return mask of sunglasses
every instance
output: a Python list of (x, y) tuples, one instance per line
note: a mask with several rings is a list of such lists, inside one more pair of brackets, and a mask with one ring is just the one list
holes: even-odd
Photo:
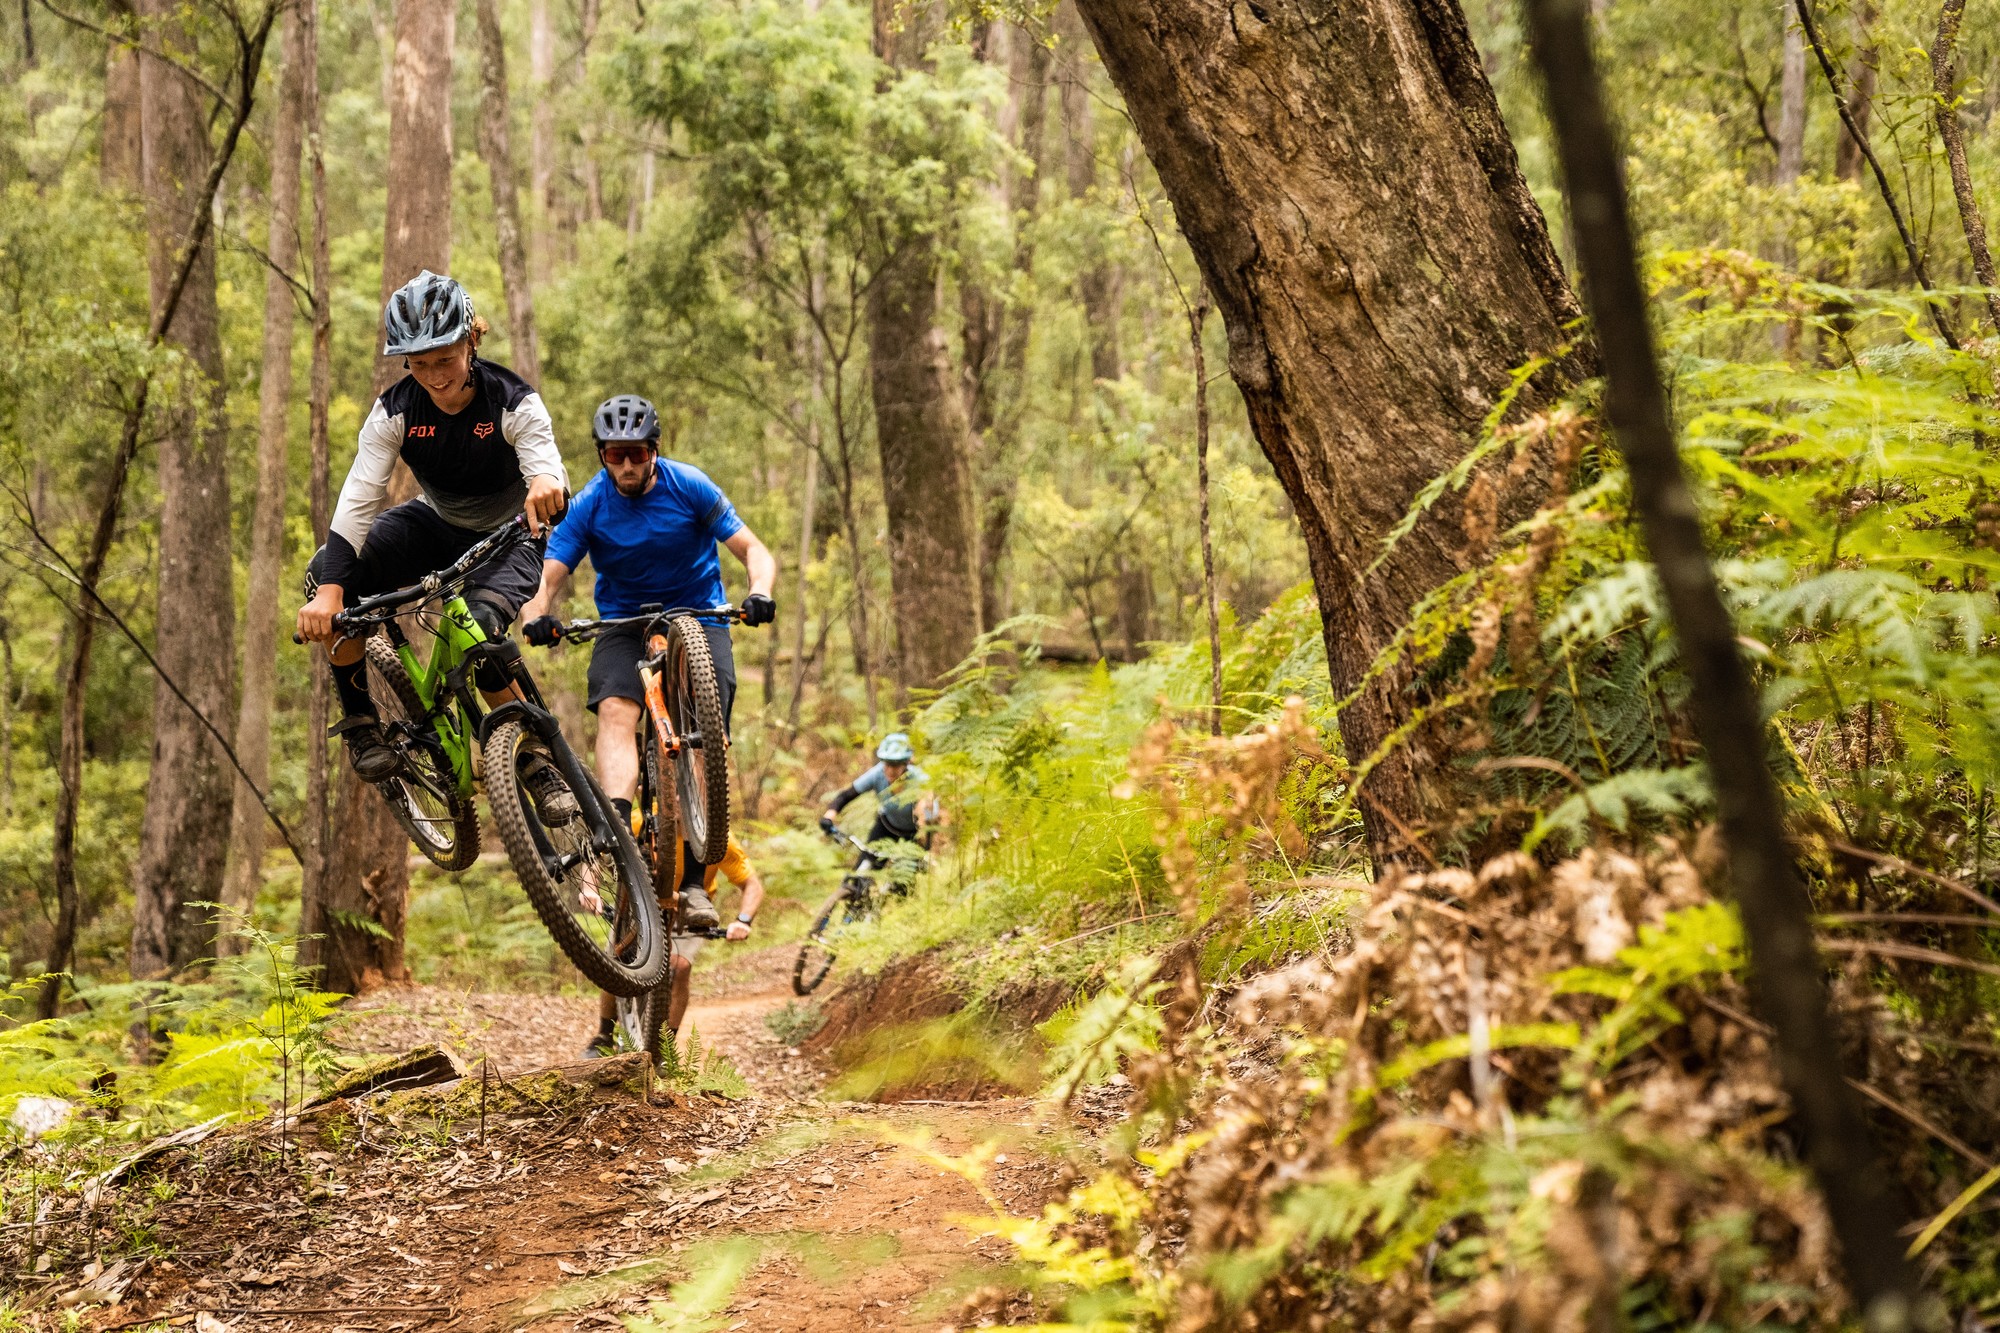
[(600, 449), (601, 458), (607, 465), (624, 465), (642, 463), (649, 459), (653, 452), (650, 446), (637, 444), (630, 445), (608, 445)]

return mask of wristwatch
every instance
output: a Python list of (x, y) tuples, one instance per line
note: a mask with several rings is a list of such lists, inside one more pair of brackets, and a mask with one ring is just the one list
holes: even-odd
[(738, 923), (745, 925), (747, 927), (754, 924), (754, 918), (745, 914), (740, 914), (736, 919)]

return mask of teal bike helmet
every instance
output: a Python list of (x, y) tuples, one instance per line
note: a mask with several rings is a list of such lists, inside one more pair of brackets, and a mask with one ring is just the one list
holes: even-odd
[(909, 736), (903, 732), (897, 732), (886, 735), (876, 749), (875, 756), (877, 760), (886, 763), (908, 763), (913, 757), (913, 750)]

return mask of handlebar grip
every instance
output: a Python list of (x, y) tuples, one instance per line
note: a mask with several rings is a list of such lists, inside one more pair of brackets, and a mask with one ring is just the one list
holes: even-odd
[(296, 645), (302, 645), (307, 642), (303, 636), (295, 631), (292, 635), (292, 642)]

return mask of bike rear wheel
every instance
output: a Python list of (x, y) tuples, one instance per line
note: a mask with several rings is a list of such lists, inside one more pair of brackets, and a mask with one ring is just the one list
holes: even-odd
[(396, 820), (424, 856), (446, 871), (460, 871), (471, 865), (481, 850), (477, 808), (470, 793), (459, 791), (457, 775), (431, 727), (425, 721), (426, 707), (388, 638), (375, 633), (364, 644), (369, 694), (375, 703), (386, 740), (402, 757), (402, 773), (374, 784)]
[(707, 637), (699, 621), (685, 615), (669, 620), (664, 631), (667, 643), (661, 682), (663, 700), (674, 730), (683, 740), (699, 737), (700, 745), (683, 743), (673, 757), (673, 780), (681, 834), (705, 865), (718, 864), (726, 854), (730, 833), (728, 739), (716, 672)]
[[(629, 828), (618, 825), (614, 809), (592, 776), (577, 765), (589, 791), (572, 793), (581, 809), (568, 823), (553, 827), (544, 823), (525, 785), (526, 773), (542, 761), (564, 770), (541, 737), (520, 723), (509, 721), (495, 728), (484, 746), (488, 799), (515, 872), (555, 942), (587, 978), (615, 996), (641, 996), (666, 977), (669, 961), (664, 928), (651, 880)], [(593, 911), (584, 900), (593, 892), (602, 908)], [(609, 850), (597, 850), (600, 837)]]
[(850, 879), (822, 904), (795, 961), (792, 982), (795, 993), (802, 997), (810, 994), (822, 983), (836, 959), (839, 936), (845, 927), (864, 918), (870, 912), (866, 886), (857, 887)]

